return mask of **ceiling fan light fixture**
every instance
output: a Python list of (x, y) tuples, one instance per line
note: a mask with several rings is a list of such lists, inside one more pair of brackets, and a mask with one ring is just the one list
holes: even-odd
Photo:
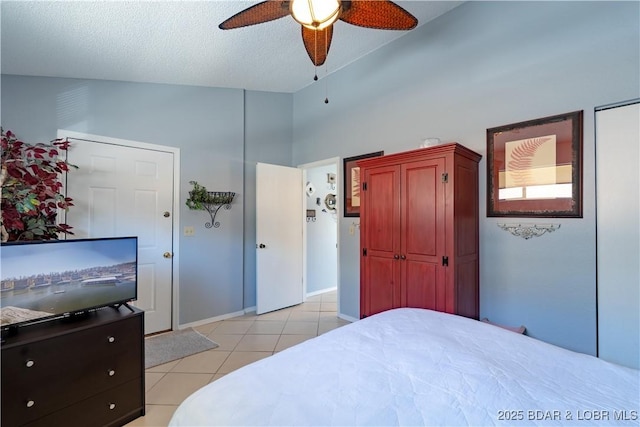
[(317, 30), (321, 30), (333, 24), (339, 17), (341, 10), (341, 2), (338, 0), (291, 0), (290, 5), (291, 15), (296, 21), (308, 29)]

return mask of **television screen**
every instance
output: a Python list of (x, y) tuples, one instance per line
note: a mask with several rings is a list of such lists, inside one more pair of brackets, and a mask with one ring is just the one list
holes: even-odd
[(3, 243), (0, 248), (0, 327), (4, 329), (8, 327), (86, 311), (100, 307), (125, 303), (137, 299), (137, 237), (119, 237), (111, 238), (17, 242)]

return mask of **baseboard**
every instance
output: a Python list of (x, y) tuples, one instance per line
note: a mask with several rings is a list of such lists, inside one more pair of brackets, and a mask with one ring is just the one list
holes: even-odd
[(333, 288), (328, 288), (316, 291), (309, 293), (306, 294), (305, 298), (313, 297), (314, 296), (323, 294), (329, 292), (338, 290), (337, 289), (337, 287), (331, 287)]
[[(185, 329), (191, 327), (196, 327), (210, 323), (224, 320), (245, 315), (252, 312), (256, 313), (256, 306), (251, 306), (253, 307), (248, 307), (240, 311), (235, 312), (209, 318), (194, 322), (179, 325), (177, 329)], [(338, 313), (337, 316), (342, 319), (351, 322), (357, 321), (358, 319), (342, 314)], [(307, 294), (307, 297), (313, 296), (319, 294), (329, 292), (337, 288), (329, 288), (324, 290), (312, 293), (313, 294)]]
[(230, 318), (242, 316), (245, 314), (245, 310), (239, 311), (209, 318), (189, 323), (179, 325), (178, 329), (184, 329), (190, 327), (195, 327), (210, 323), (228, 319)]
[(359, 319), (339, 313), (338, 313), (337, 317), (341, 319), (346, 320), (352, 323), (358, 321)]

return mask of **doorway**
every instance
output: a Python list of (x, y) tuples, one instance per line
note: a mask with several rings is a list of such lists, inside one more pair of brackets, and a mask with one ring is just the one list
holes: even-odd
[(305, 164), (298, 166), (303, 172), (303, 182), (305, 186), (305, 199), (306, 221), (304, 229), (303, 248), (304, 293), (305, 299), (333, 291), (337, 294), (336, 310), (339, 314), (340, 295), (339, 288), (339, 219), (342, 211), (341, 202), (341, 189), (338, 178), (339, 159), (337, 157)]

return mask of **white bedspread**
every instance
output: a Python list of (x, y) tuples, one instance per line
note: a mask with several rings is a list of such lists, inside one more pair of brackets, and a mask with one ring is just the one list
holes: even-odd
[(570, 351), (484, 323), (457, 316), (421, 309), (395, 309), (349, 324), (235, 371), (204, 387), (185, 400), (172, 417), (170, 426), (249, 425), (293, 426), (304, 425), (411, 425), (416, 426), (501, 425), (640, 425), (640, 371), (615, 365), (590, 356)]

